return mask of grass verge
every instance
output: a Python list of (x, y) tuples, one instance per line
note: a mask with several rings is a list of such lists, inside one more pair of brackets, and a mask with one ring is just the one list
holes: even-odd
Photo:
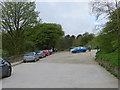
[(118, 63), (118, 53), (116, 52), (108, 53), (102, 52), (98, 52), (96, 55), (96, 57), (102, 60), (106, 61), (114, 66), (116, 66), (120, 67), (120, 65)]
[(118, 78), (119, 78), (120, 66), (118, 62), (119, 58), (118, 60), (118, 53), (116, 52), (108, 53), (102, 52), (98, 52), (96, 55), (96, 61), (108, 71), (112, 74)]

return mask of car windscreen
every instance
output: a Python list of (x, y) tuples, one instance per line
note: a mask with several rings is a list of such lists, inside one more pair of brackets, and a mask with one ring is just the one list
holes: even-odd
[(48, 52), (48, 50), (43, 50), (44, 52)]
[(85, 47), (81, 47), (81, 49), (87, 49)]
[(40, 53), (43, 53), (43, 51), (40, 51)]
[(74, 49), (79, 49), (79, 47), (75, 47)]

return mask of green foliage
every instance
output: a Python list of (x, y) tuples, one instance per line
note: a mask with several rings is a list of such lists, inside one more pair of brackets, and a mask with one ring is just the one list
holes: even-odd
[(83, 46), (87, 45), (89, 42), (90, 41), (94, 38), (94, 34), (84, 33), (82, 38), (80, 40), (80, 45)]
[(77, 36), (76, 40), (74, 41), (73, 46), (84, 46), (91, 47), (91, 49), (94, 45), (92, 41), (94, 38), (95, 37), (94, 34), (90, 34), (87, 32), (85, 32), (82, 36), (81, 34)]
[(96, 57), (101, 59), (102, 60), (108, 61), (110, 63), (114, 66), (119, 66), (120, 68), (120, 65), (118, 63), (118, 53), (116, 52), (109, 53), (103, 52), (98, 52), (96, 56)]
[[(120, 26), (120, 23), (117, 23), (117, 21), (119, 21), (120, 21), (120, 20), (118, 20), (117, 15), (118, 14), (119, 14), (120, 17), (120, 13), (118, 13), (117, 14), (117, 8), (116, 10), (112, 12), (110, 18), (109, 16), (109, 20), (106, 24), (105, 28), (103, 28), (103, 30), (101, 32), (95, 39), (96, 44), (100, 47), (101, 50), (109, 53), (114, 51), (118, 51), (118, 45), (119, 47), (118, 42), (119, 37), (118, 34), (119, 31), (118, 26)], [(119, 7), (118, 12), (120, 9)]]
[(58, 50), (66, 50), (64, 49), (69, 50), (69, 48), (73, 46), (73, 44), (76, 39), (76, 37), (74, 35), (70, 36), (71, 35), (67, 35), (63, 37), (57, 42), (56, 47), (60, 49)]
[[(2, 2), (0, 3), (1, 7), (1, 14), (0, 12), (1, 18), (1, 23), (3, 34), (2, 42), (3, 46), (3, 50), (7, 51), (9, 54), (10, 55), (16, 55), (20, 54), (25, 51), (25, 45), (24, 47), (26, 40), (25, 31), (33, 26), (35, 26), (38, 22), (37, 18), (38, 16), (38, 12), (35, 11), (35, 3), (33, 2)], [(27, 44), (26, 47), (28, 46)]]
[(56, 44), (59, 40), (64, 34), (64, 33), (62, 30), (62, 29), (61, 25), (57, 24), (53, 24), (47, 23), (40, 24), (40, 21), (38, 21), (38, 15), (39, 13), (35, 11), (35, 3), (33, 2), (1, 2), (0, 5), (2, 6), (1, 13), (1, 22), (3, 33), (2, 43), (3, 45), (3, 55), (5, 56), (9, 56), (18, 55), (26, 52), (38, 50), (43, 49), (47, 49), (54, 48)]
[[(119, 24), (120, 19), (120, 15), (119, 11), (120, 13), (120, 8), (117, 9), (111, 13), (110, 17), (109, 15), (109, 20), (106, 24), (105, 28), (103, 28), (103, 30), (101, 32), (94, 40), (96, 42), (96, 46), (97, 44), (100, 48), (100, 52), (97, 53), (96, 57), (101, 59), (102, 60), (103, 60), (111, 64), (116, 67), (116, 66), (119, 67), (120, 67), (119, 62), (119, 57), (118, 59), (119, 55), (118, 56), (119, 52), (119, 34), (120, 28), (119, 30), (120, 22)], [(107, 67), (107, 65), (105, 65), (104, 61), (102, 64), (106, 66), (104, 67)], [(110, 69), (109, 66), (108, 68)]]
[(115, 34), (113, 33), (109, 33), (107, 34), (102, 34), (96, 37), (96, 42), (97, 44), (101, 50), (109, 53), (109, 52), (113, 52), (114, 50), (112, 41), (116, 40), (115, 39)]
[(94, 39), (94, 34), (90, 34), (87, 32), (85, 33), (82, 35), (83, 34), (79, 34), (76, 38), (73, 34), (72, 36), (68, 35), (64, 36), (57, 44), (56, 46), (60, 49), (62, 50), (66, 49), (70, 49), (70, 47), (84, 46), (88, 46), (92, 48), (94, 45), (92, 42), (93, 37)]
[(113, 50), (118, 51), (119, 47), (118, 41), (119, 42), (117, 38), (116, 40), (112, 41), (112, 44)]
[(61, 25), (57, 24), (45, 23), (37, 25), (33, 28), (34, 33), (32, 33), (32, 38), (31, 38), (35, 43), (36, 47), (39, 49), (49, 49), (54, 48), (57, 42), (64, 34), (64, 31), (63, 33)]
[(11, 31), (8, 33), (12, 33), (13, 30), (25, 30), (26, 28), (26, 27), (35, 25), (35, 23), (37, 23), (38, 12), (35, 11), (35, 3), (33, 2), (4, 2), (0, 3), (2, 9), (1, 10), (1, 18), (2, 22), (1, 24), (4, 31)]
[(3, 50), (2, 51), (2, 57), (9, 57), (10, 56), (8, 52), (9, 51)]

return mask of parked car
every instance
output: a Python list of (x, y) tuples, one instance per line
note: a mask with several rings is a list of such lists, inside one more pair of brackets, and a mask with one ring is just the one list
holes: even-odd
[(86, 50), (86, 47), (76, 47), (70, 50), (72, 53), (85, 52), (86, 52), (87, 48)]
[(0, 78), (12, 76), (11, 75), (12, 70), (10, 62), (6, 61), (7, 60), (0, 57)]
[(39, 61), (39, 56), (34, 52), (28, 52), (30, 53), (26, 53), (24, 56), (24, 62), (33, 61), (35, 61), (35, 63), (38, 59)]
[(46, 54), (41, 50), (42, 51), (37, 51), (36, 53), (40, 59), (41, 58), (42, 58), (46, 56)]
[(47, 50), (43, 50), (43, 51), (46, 55), (46, 56), (50, 55), (50, 52)]

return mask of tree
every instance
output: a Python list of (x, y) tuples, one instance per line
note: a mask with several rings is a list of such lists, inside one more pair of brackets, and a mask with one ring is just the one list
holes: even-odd
[[(9, 53), (11, 53), (11, 55), (15, 55), (20, 53), (22, 49), (21, 49), (23, 46), (23, 44), (25, 40), (24, 31), (29, 29), (30, 27), (35, 26), (38, 22), (37, 18), (38, 16), (38, 12), (35, 11), (35, 3), (33, 2), (1, 2), (0, 4), (2, 8), (1, 11), (1, 25), (2, 31), (4, 35), (3, 40), (3, 49), (7, 49)], [(12, 50), (14, 52), (11, 52)]]
[[(105, 28), (103, 28), (101, 32), (96, 38), (96, 42), (99, 47), (100, 47), (101, 51), (103, 51), (109, 53), (116, 51), (118, 51), (119, 47), (119, 42), (118, 44), (119, 40), (119, 37), (118, 32), (119, 34), (119, 29), (117, 25), (118, 23), (117, 22), (117, 18), (118, 20), (116, 12), (119, 11), (120, 12), (120, 9), (119, 7), (118, 9), (117, 9), (111, 13), (111, 15), (109, 17), (109, 21), (106, 23)], [(119, 16), (120, 16), (120, 13), (119, 13), (118, 12)]]
[[(101, 51), (109, 53), (114, 51), (112, 44), (112, 42), (115, 38), (113, 33), (110, 32), (109, 34), (102, 34), (96, 37), (96, 40), (97, 46), (100, 46), (98, 47), (102, 50)], [(111, 39), (111, 37), (112, 37), (112, 38)]]
[(76, 38), (73, 34), (70, 38), (71, 44), (72, 47), (73, 42)]
[(113, 11), (114, 11), (116, 7), (116, 3), (112, 2), (107, 1), (109, 0), (105, 0), (103, 1), (99, 0), (95, 1), (97, 0), (93, 0), (90, 2), (91, 10), (91, 11), (96, 17), (97, 20), (101, 15), (105, 14), (106, 16), (110, 16)]
[(103, 23), (96, 24), (95, 27), (96, 30), (100, 30), (105, 27), (104, 23), (102, 22), (105, 22), (101, 20), (109, 19), (108, 18), (117, 7), (116, 4), (117, 6), (117, 0), (113, 0), (113, 2), (111, 2), (108, 0), (92, 0), (90, 3), (90, 5), (91, 9), (90, 9), (92, 14), (96, 16), (96, 21), (100, 22), (100, 21)]
[(67, 35), (63, 37), (62, 37), (58, 43), (57, 43), (56, 47), (57, 47), (61, 50), (65, 50), (70, 49), (73, 45), (74, 42), (76, 38), (74, 35), (69, 36), (71, 35)]
[(78, 38), (76, 38), (73, 34), (72, 36), (68, 35), (67, 35), (61, 39), (61, 41), (59, 43), (59, 48), (63, 49), (62, 50), (66, 49), (70, 49), (70, 47), (75, 47), (82, 46), (86, 46), (95, 47), (95, 45), (96, 44), (92, 43), (92, 41), (94, 38), (95, 37), (94, 34), (90, 34), (87, 32), (86, 31), (83, 35), (81, 34), (76, 37), (80, 37)]
[(77, 37), (77, 39), (81, 38), (82, 36), (80, 33)]
[(35, 43), (37, 48), (40, 49), (49, 49), (53, 48), (54, 49), (56, 44), (59, 40), (64, 34), (64, 31), (63, 33), (61, 25), (57, 24), (47, 23), (42, 23), (44, 24), (39, 24), (37, 25), (33, 28), (34, 34), (32, 32), (32, 39)]
[(85, 46), (86, 45), (94, 38), (94, 34), (90, 34), (87, 32), (85, 32), (80, 39), (80, 41), (79, 41), (81, 46)]

